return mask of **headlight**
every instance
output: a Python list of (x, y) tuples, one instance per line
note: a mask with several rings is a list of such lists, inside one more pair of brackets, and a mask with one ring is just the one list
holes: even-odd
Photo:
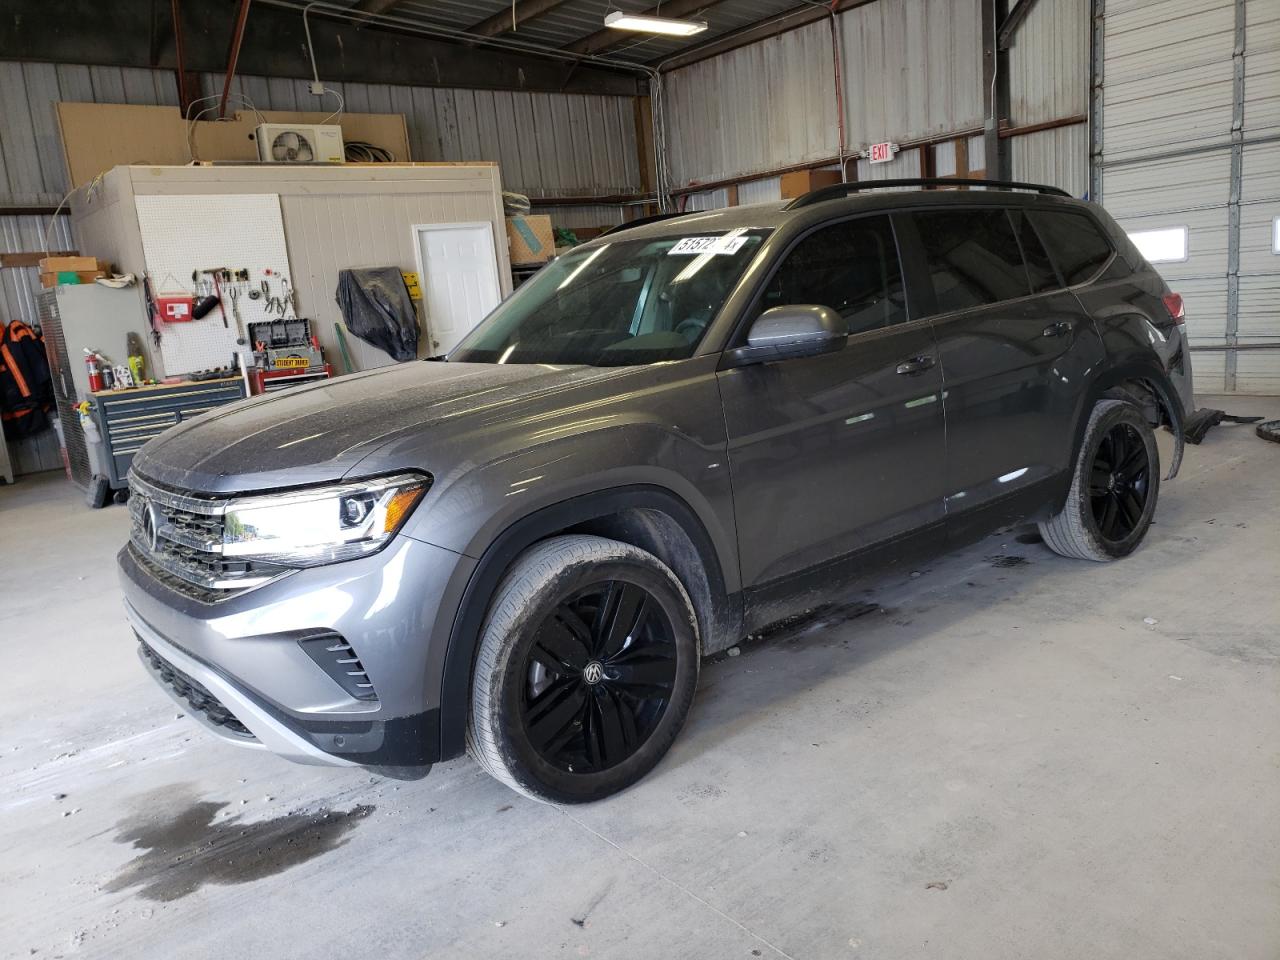
[(391, 476), (281, 494), (231, 500), (225, 509), (222, 552), (225, 557), (279, 563), (294, 566), (312, 566), (350, 559), (378, 551), (395, 535), (430, 485), (429, 479), (416, 473)]

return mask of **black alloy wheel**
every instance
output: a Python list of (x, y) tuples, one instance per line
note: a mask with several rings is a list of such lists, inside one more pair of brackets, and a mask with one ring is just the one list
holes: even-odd
[(1096, 450), (1089, 474), (1088, 495), (1093, 519), (1102, 538), (1112, 543), (1120, 543), (1133, 534), (1142, 522), (1150, 489), (1151, 465), (1146, 444), (1136, 429), (1129, 423), (1120, 422), (1113, 425), (1103, 436)]
[(597, 773), (616, 766), (631, 757), (651, 736), (669, 705), (677, 678), (677, 649), (673, 627), (661, 604), (643, 586), (623, 580), (608, 580), (585, 587), (564, 598), (540, 624), (525, 659), (525, 681), (520, 704), (521, 724), (531, 746), (544, 761), (560, 770), (575, 774)]

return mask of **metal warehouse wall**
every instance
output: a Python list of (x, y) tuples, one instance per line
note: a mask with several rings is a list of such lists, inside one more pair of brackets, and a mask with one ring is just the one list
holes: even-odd
[(1280, 213), (1280, 5), (1276, 0), (1106, 0), (1103, 35), (1102, 200), (1128, 232), (1182, 227), (1187, 231), (1187, 258), (1156, 265), (1186, 301), (1194, 366), (1199, 392), (1280, 393), (1280, 349), (1259, 347), (1280, 342), (1280, 257), (1275, 250), (1276, 221)]
[[(541, 197), (579, 197), (641, 192), (633, 98), (625, 97), (448, 89), (350, 83), (329, 85), (343, 96), (348, 111), (404, 113), (415, 161), (497, 160), (505, 187)], [(0, 61), (0, 204), (25, 205), (57, 203), (68, 188), (53, 105), (57, 101), (177, 105), (173, 72), (141, 69)], [(313, 97), (302, 80), (238, 77), (232, 87), (263, 110), (318, 110), (333, 107), (334, 99)], [(201, 82), (207, 95), (221, 92), (222, 76), (204, 75)]]
[[(633, 99), (625, 97), (459, 90), (366, 84), (333, 84), (353, 112), (404, 112), (415, 161), (498, 160), (505, 187), (539, 197), (587, 197), (641, 192)], [(57, 101), (177, 105), (173, 72), (147, 69), (0, 61), (0, 206), (55, 206), (69, 189), (54, 106)], [(318, 109), (318, 99), (308, 93), (306, 81), (247, 77), (236, 80), (235, 89), (262, 110)], [(35, 320), (34, 295), (39, 289), (37, 268), (0, 270), (0, 309), (5, 317)], [(5, 253), (38, 251), (48, 218), (0, 216), (0, 239)], [(578, 205), (549, 211), (568, 227), (622, 222), (624, 210), (616, 206)], [(50, 245), (62, 249), (75, 247), (64, 222)], [(205, 94), (221, 92), (221, 76), (202, 76)]]
[[(642, 192), (633, 98), (623, 97), (468, 90), (351, 83), (334, 84), (351, 112), (399, 112), (405, 115), (414, 161), (498, 160), (504, 187), (539, 197), (589, 197)], [(172, 71), (112, 67), (0, 61), (0, 206), (55, 206), (69, 189), (54, 105), (58, 101), (177, 106), (176, 84)], [(305, 80), (239, 77), (233, 88), (263, 110), (316, 110), (334, 105), (332, 96), (320, 100), (309, 93)], [(40, 290), (37, 268), (0, 268), (0, 318), (36, 321), (35, 296)], [(0, 252), (38, 252), (50, 217), (0, 215)], [(624, 210), (617, 206), (575, 205), (548, 210), (562, 226), (589, 226), (622, 222)], [(56, 445), (10, 444), (17, 473), (58, 467)], [(54, 249), (75, 248), (67, 216), (60, 216), (49, 241)], [(221, 92), (222, 76), (203, 75), (203, 94)]]
[[(836, 159), (838, 150), (832, 46), (829, 22), (820, 21), (676, 70), (664, 76), (669, 158), (674, 185), (680, 186), (754, 173), (768, 173), (790, 165)], [(881, 0), (838, 15), (847, 150), (852, 153), (880, 140), (910, 141), (982, 126), (983, 114), (980, 12), (978, 0)]]
[[(1009, 53), (1010, 121), (1015, 127), (1049, 123), (1087, 115), (1090, 83), (1089, 60), (1090, 17), (1088, 0), (1039, 0), (1017, 31)], [(1089, 186), (1089, 144), (1087, 123), (1081, 122), (1011, 138), (1011, 160), (1014, 179), (1058, 185), (1079, 198), (1087, 194)]]

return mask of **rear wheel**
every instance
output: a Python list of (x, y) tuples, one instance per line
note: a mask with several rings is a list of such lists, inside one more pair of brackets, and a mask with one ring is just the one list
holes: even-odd
[(516, 562), (495, 593), (484, 628), (474, 676), (469, 744), (472, 754), (490, 774), (528, 797), (553, 802), (584, 802), (603, 798), (632, 784), (655, 766), (673, 742), (688, 715), (697, 681), (700, 652), (696, 621), (688, 595), (672, 571), (651, 554), (624, 543), (582, 535), (557, 537), (534, 546)]
[(1154, 433), (1137, 407), (1120, 400), (1103, 400), (1094, 407), (1080, 450), (1070, 492), (1061, 513), (1038, 526), (1046, 545), (1063, 556), (1106, 562), (1128, 555), (1139, 545), (1149, 528), (1158, 499), (1160, 464)]

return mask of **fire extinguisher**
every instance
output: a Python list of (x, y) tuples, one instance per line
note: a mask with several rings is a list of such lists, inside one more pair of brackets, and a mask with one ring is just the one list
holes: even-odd
[(103, 381), (98, 362), (98, 358), (96, 354), (88, 348), (84, 348), (85, 358), (90, 392), (97, 392), (103, 389)]

